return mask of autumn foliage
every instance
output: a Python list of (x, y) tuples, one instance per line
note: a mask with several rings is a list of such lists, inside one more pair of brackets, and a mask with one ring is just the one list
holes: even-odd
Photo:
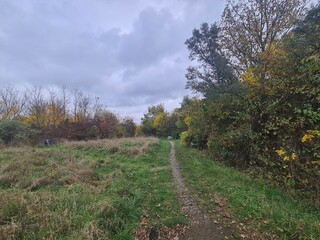
[[(222, 81), (219, 75), (189, 78), (187, 86), (193, 91), (204, 94), (203, 100), (193, 99), (183, 103), (188, 106), (181, 107), (182, 120), (188, 129), (181, 133), (181, 139), (185, 144), (208, 149), (210, 153), (228, 164), (252, 171), (256, 176), (261, 175), (277, 183), (294, 194), (303, 193), (318, 202), (320, 198), (320, 99), (320, 34), (319, 30), (320, 20), (320, 5), (313, 7), (303, 15), (303, 1), (264, 1), (268, 6), (257, 6), (259, 1), (240, 1), (236, 3), (230, 1), (226, 7), (221, 23), (220, 42), (220, 47), (210, 48), (204, 46), (192, 60), (198, 60), (202, 68), (202, 51), (215, 51), (225, 57), (227, 62), (212, 58), (210, 67), (212, 72), (223, 64), (233, 68), (238, 80), (236, 82)], [(277, 18), (281, 19), (277, 29), (272, 28)], [(210, 82), (210, 87), (204, 90), (198, 87)], [(191, 51), (195, 50), (188, 39), (186, 43)], [(258, 23), (265, 28), (258, 30)], [(261, 23), (258, 16), (264, 16)], [(202, 41), (200, 36), (192, 36)], [(225, 76), (226, 80), (230, 78), (230, 74)], [(200, 31), (205, 37), (206, 31)], [(257, 18), (252, 18), (253, 12)]]
[(10, 86), (0, 90), (0, 136), (4, 144), (22, 143), (20, 142), (35, 144), (42, 142), (44, 138), (49, 138), (54, 141), (62, 139), (77, 140), (85, 140), (101, 138), (130, 137), (134, 136), (136, 125), (131, 117), (126, 117), (122, 119), (101, 105), (98, 98), (93, 98), (81, 90), (76, 89), (70, 92), (64, 87), (56, 91), (40, 87), (36, 87), (23, 91), (19, 91)]

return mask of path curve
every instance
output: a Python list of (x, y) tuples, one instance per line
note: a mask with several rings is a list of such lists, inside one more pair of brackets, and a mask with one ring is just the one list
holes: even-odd
[(178, 193), (182, 211), (186, 216), (189, 222), (189, 229), (185, 233), (178, 238), (182, 240), (188, 239), (203, 240), (210, 240), (215, 239), (217, 240), (228, 239), (228, 238), (223, 231), (223, 228), (217, 224), (211, 222), (199, 205), (197, 205), (196, 201), (192, 195), (189, 192), (181, 175), (178, 163), (177, 163), (175, 155), (175, 146), (173, 141), (170, 141), (171, 146), (170, 157), (170, 164), (172, 171), (175, 183)]

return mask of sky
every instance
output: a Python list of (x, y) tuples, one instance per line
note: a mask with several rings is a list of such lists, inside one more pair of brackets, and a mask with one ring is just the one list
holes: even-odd
[(149, 106), (163, 103), (169, 112), (178, 106), (184, 96), (191, 93), (185, 89), (186, 81), (185, 77), (186, 69), (190, 64), (185, 40), (191, 37), (193, 28), (199, 28), (200, 24), (204, 22), (213, 23), (219, 20), (225, 4), (223, 0), (87, 0), (0, 0), (0, 87), (12, 86), (19, 89), (27, 89), (36, 86), (53, 89), (58, 89), (65, 85), (69, 90), (78, 89), (85, 91), (91, 96), (99, 97), (101, 103), (109, 110), (121, 116), (132, 116), (138, 123)]

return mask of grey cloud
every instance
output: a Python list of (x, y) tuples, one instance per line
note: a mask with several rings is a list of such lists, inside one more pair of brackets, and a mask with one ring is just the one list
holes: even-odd
[(125, 72), (122, 78), (127, 80), (121, 82), (125, 87), (121, 87), (119, 96), (124, 96), (126, 97), (118, 101), (118, 105), (126, 105), (130, 106), (138, 104), (148, 104), (146, 103), (154, 104), (162, 100), (176, 98), (184, 95), (188, 93), (184, 88), (185, 82), (184, 75), (186, 64), (177, 60), (178, 56), (174, 56), (169, 58), (164, 59), (160, 62), (150, 67), (144, 69), (138, 72), (129, 73)]
[(183, 42), (181, 34), (181, 26), (179, 21), (175, 20), (170, 12), (165, 10), (157, 11), (153, 8), (150, 7), (145, 9), (141, 12), (137, 21), (135, 22), (133, 31), (130, 33), (122, 36), (120, 53), (119, 55), (121, 63), (127, 66), (140, 67), (148, 66), (156, 63), (164, 57), (173, 54), (178, 51), (183, 47)]
[(139, 0), (138, 2), (97, 0), (93, 1), (79, 0), (55, 0), (37, 1), (1, 0), (0, 15), (0, 87), (10, 84), (30, 86), (37, 86), (60, 87), (65, 84), (68, 89), (78, 88), (87, 91), (93, 96), (100, 97), (102, 103), (113, 109), (118, 109), (125, 114), (127, 111), (136, 114), (149, 105), (168, 102), (175, 103), (186, 94), (184, 74), (188, 65), (187, 52), (184, 42), (191, 34), (193, 28), (198, 27), (204, 21), (212, 22), (215, 17), (215, 11), (221, 11), (215, 5), (217, 1), (201, 0), (197, 1), (185, 0)]
[[(87, 87), (91, 85), (92, 81), (98, 81), (101, 75), (109, 73), (116, 68), (115, 56), (116, 52), (111, 45), (115, 42), (113, 38), (107, 40), (106, 36), (117, 36), (113, 31), (104, 33), (104, 39), (103, 44), (91, 34), (87, 32), (81, 32), (75, 31), (69, 24), (60, 24), (56, 25), (52, 19), (47, 19), (42, 15), (33, 17), (28, 14), (21, 12), (21, 19), (7, 19), (13, 25), (6, 32), (6, 37), (1, 40), (0, 46), (2, 54), (0, 58), (3, 68), (14, 73), (15, 81), (22, 82), (28, 81), (38, 85), (41, 84), (59, 83), (64, 81), (73, 86)], [(10, 82), (14, 79), (6, 79)]]

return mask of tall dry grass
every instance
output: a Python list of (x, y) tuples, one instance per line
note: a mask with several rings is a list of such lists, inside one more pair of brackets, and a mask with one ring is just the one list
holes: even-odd
[[(105, 217), (105, 209), (111, 209), (108, 213), (112, 218), (117, 219), (119, 209), (107, 204), (111, 196), (104, 196), (104, 192), (111, 186), (113, 182), (123, 177), (124, 173), (120, 170), (110, 167), (111, 156), (119, 155), (128, 158), (133, 158), (146, 155), (150, 146), (158, 142), (157, 138), (131, 138), (129, 139), (120, 139), (72, 142), (64, 142), (56, 146), (46, 147), (11, 147), (4, 149), (0, 152), (0, 239), (95, 239), (104, 238), (111, 230), (101, 230), (101, 224), (96, 218)], [(107, 229), (116, 229), (112, 224), (118, 224), (115, 220), (109, 219)]]
[(107, 139), (98, 140), (82, 141), (66, 141), (62, 144), (68, 148), (74, 149), (91, 150), (103, 149), (110, 153), (114, 153), (118, 152), (123, 153), (135, 155), (142, 155), (146, 153), (150, 145), (157, 143), (159, 139), (152, 137), (138, 137), (134, 138), (129, 138)]
[(6, 159), (0, 166), (0, 185), (4, 188), (16, 188), (30, 190), (36, 190), (42, 187), (55, 184), (60, 186), (75, 184), (84, 184), (94, 186), (98, 185), (98, 177), (94, 169), (100, 164), (107, 164), (107, 158), (98, 164), (96, 160), (88, 159), (86, 156), (76, 152), (78, 150), (92, 151), (99, 150), (103, 157), (115, 153), (126, 154), (133, 156), (146, 154), (150, 145), (158, 142), (158, 138), (139, 138), (127, 138), (107, 140), (77, 141), (70, 141), (63, 142), (59, 148), (33, 148), (29, 147), (19, 148), (11, 148), (7, 149), (0, 155), (2, 159)]

